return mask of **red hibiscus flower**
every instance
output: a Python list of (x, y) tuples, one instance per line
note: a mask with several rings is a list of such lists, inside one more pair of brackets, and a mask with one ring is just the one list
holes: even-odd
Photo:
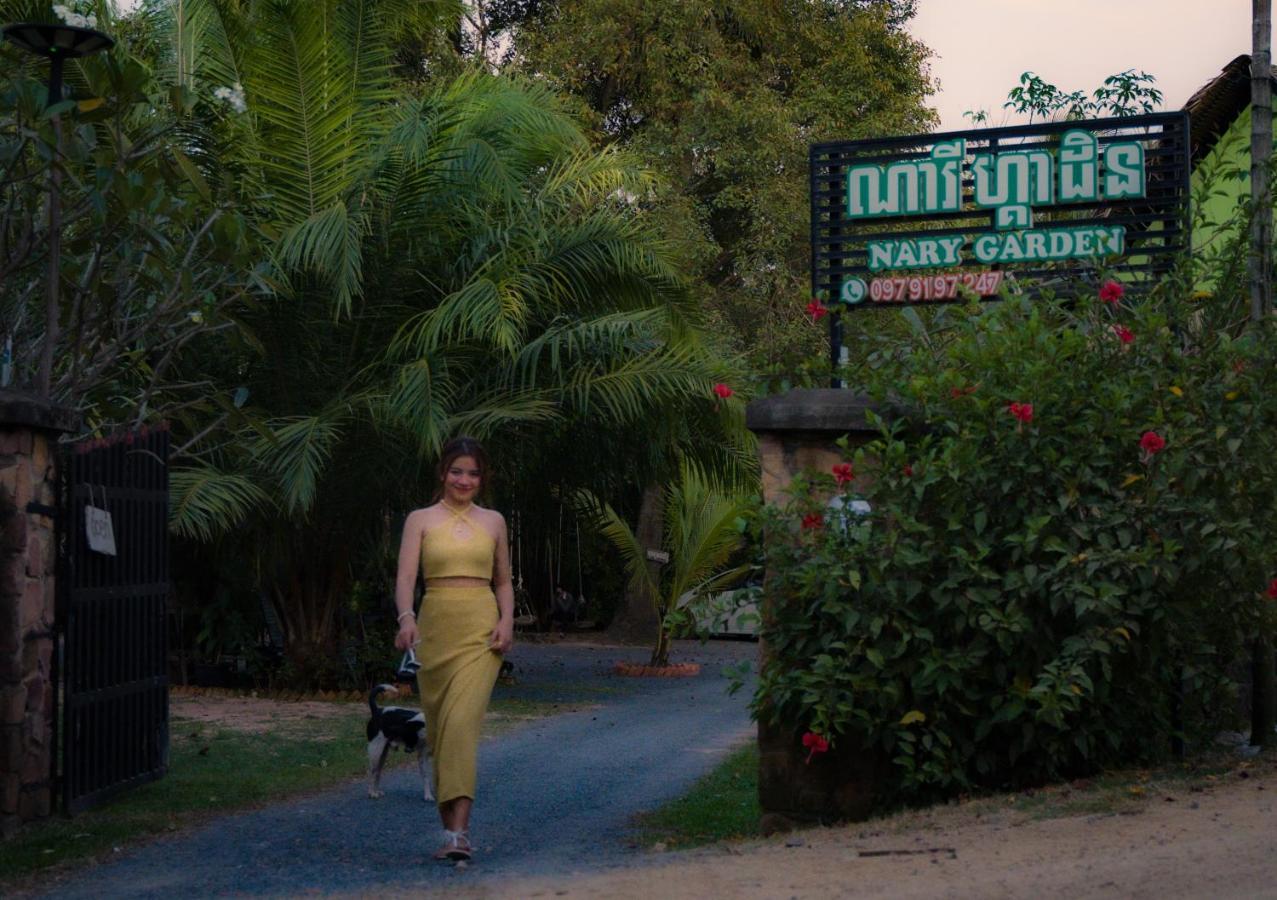
[(903, 466), (902, 472), (905, 477), (912, 477), (914, 473), (911, 464), (907, 464)]
[(803, 746), (809, 750), (806, 762), (809, 763), (814, 755), (827, 752), (829, 748), (828, 740), (814, 732), (810, 732), (805, 733), (802, 739)]
[(734, 391), (724, 383), (716, 383), (713, 388), (713, 393), (722, 399), (726, 399), (730, 397), (734, 394)]
[(1273, 578), (1270, 582), (1265, 592), (1266, 596), (1270, 599), (1277, 600), (1277, 578)]
[(811, 513), (804, 516), (801, 523), (802, 530), (812, 530), (821, 528), (823, 524), (823, 517), (817, 513)]
[(1123, 297), (1125, 290), (1124, 285), (1112, 280), (1108, 280), (1099, 288), (1099, 296), (1100, 300), (1106, 303), (1116, 304)]
[(1135, 339), (1135, 335), (1130, 329), (1122, 325), (1115, 325), (1111, 327), (1114, 334), (1123, 344), (1131, 344)]
[(851, 481), (855, 478), (853, 466), (848, 463), (840, 463), (832, 467), (832, 472), (836, 481), (837, 485), (841, 486)]
[(1153, 431), (1146, 431), (1141, 437), (1139, 445), (1146, 456), (1150, 458), (1164, 449), (1166, 445), (1165, 439)]
[(1011, 415), (1019, 421), (1023, 423), (1028, 423), (1032, 421), (1034, 414), (1034, 409), (1032, 404), (1024, 404), (1016, 402), (1011, 402), (1007, 408)]
[(829, 310), (825, 307), (817, 300), (813, 299), (806, 307), (807, 314), (813, 322), (817, 322), (823, 317), (828, 314)]

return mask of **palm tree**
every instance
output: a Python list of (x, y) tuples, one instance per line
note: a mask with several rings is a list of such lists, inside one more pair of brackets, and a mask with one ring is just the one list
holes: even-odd
[[(169, 75), (207, 97), (202, 120), (191, 122), (193, 152), (217, 190), (238, 194), (271, 246), (276, 299), (244, 317), (239, 346), (200, 358), (223, 384), (241, 387), (258, 419), (190, 450), (191, 462), (174, 473), (174, 529), (203, 540), (234, 530), (241, 540), (223, 552), (247, 552), (294, 645), (324, 652), (331, 647), (336, 620), (356, 574), (386, 541), (402, 511), (429, 500), (431, 460), (446, 437), (461, 430), (488, 439), (524, 494), (562, 497), (581, 487), (605, 494), (652, 471), (653, 453), (640, 436), (671, 420), (700, 422), (700, 434), (684, 434), (682, 448), (706, 465), (745, 471), (752, 455), (737, 410), (713, 408), (709, 387), (731, 371), (697, 327), (698, 311), (689, 305), (676, 249), (654, 234), (640, 202), (653, 188), (651, 178), (621, 153), (592, 151), (584, 133), (543, 85), (471, 73), (416, 96), (395, 87), (390, 49), (404, 29), (424, 27), (420, 4), (402, 0), (171, 0), (151, 6), (171, 40)], [(590, 463), (567, 473), (557, 466), (563, 441)], [(244, 111), (221, 97), (242, 87)]]
[(741, 544), (740, 521), (749, 514), (750, 504), (748, 494), (730, 492), (691, 465), (682, 465), (678, 479), (663, 488), (664, 539), (662, 549), (669, 557), (656, 576), (648, 552), (624, 518), (608, 504), (588, 497), (585, 503), (598, 510), (602, 532), (619, 551), (633, 590), (651, 602), (662, 625), (651, 657), (650, 666), (668, 666), (674, 618), (680, 607), (695, 610), (698, 600), (738, 579), (749, 569), (749, 565), (726, 566)]

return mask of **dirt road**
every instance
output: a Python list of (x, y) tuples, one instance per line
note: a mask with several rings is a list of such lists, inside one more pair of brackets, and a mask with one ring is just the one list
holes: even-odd
[(1003, 897), (1134, 898), (1277, 898), (1277, 763), (1272, 758), (1221, 776), (1215, 781), (1170, 789), (1134, 787), (1119, 811), (1040, 819), (988, 800), (911, 813), (859, 826), (811, 830), (767, 840), (680, 853), (651, 854), (639, 864), (609, 871), (482, 883), (464, 896), (483, 897), (733, 898), (999, 898)]

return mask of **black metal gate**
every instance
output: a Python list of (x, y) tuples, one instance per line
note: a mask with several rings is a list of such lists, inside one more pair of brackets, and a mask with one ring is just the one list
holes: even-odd
[[(166, 606), (169, 589), (168, 502), (168, 431), (152, 429), (69, 445), (61, 459), (63, 533), (59, 542), (58, 621), (62, 706), (60, 772), (54, 772), (67, 813), (84, 810), (123, 790), (161, 777), (167, 771), (169, 751)], [(110, 514), (110, 529), (106, 528), (100, 509)], [(85, 523), (96, 529), (92, 541)]]

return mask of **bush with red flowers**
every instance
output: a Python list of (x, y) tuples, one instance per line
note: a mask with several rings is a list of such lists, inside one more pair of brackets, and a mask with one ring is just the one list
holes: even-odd
[[(881, 753), (894, 769), (881, 802), (919, 801), (984, 787), (1026, 785), (1154, 759), (1169, 752), (1175, 727), (1191, 742), (1209, 740), (1234, 708), (1230, 675), (1245, 640), (1277, 619), (1277, 540), (1277, 333), (1267, 327), (1242, 334), (1214, 327), (1168, 284), (1148, 298), (1108, 285), (1075, 303), (1007, 297), (1001, 304), (933, 310), (928, 333), (894, 341), (886, 337), (864, 370), (870, 395), (910, 408), (913, 422), (880, 420), (881, 437), (846, 457), (855, 481), (827, 469), (799, 479), (789, 506), (768, 512), (770, 613), (760, 635), (768, 647), (753, 708), (763, 719), (859, 752)], [(1141, 337), (1130, 343), (1112, 340), (1114, 323)], [(832, 494), (845, 502), (828, 506), (819, 498)]]

